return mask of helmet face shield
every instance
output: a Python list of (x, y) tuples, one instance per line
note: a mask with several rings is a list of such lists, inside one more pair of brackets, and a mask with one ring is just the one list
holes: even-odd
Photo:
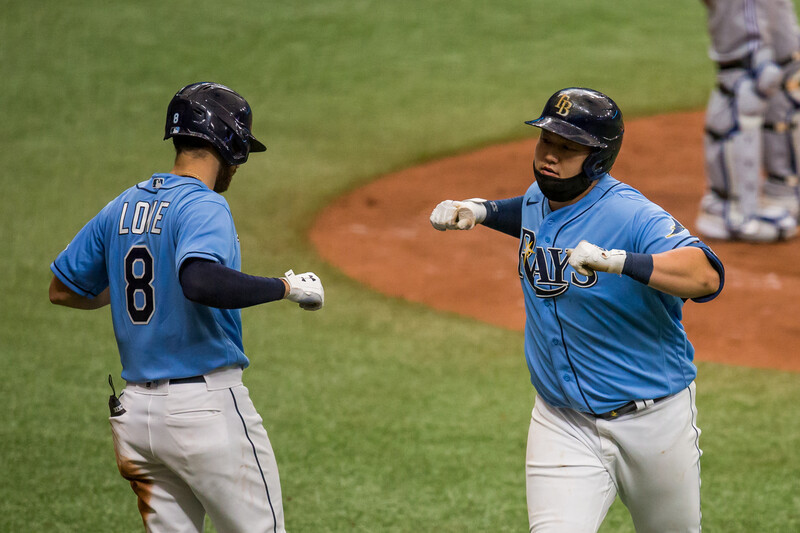
[(572, 87), (560, 90), (549, 98), (539, 118), (525, 123), (553, 133), (579, 144), (593, 148), (592, 152), (587, 158), (584, 164), (584, 171), (590, 179), (597, 179), (611, 169), (621, 147), (624, 130), (624, 125), (621, 112), (615, 102), (600, 92), (589, 89)]
[(234, 91), (220, 84), (203, 82), (189, 85), (180, 90), (173, 98), (168, 107), (164, 139), (181, 135), (197, 137), (209, 141), (229, 165), (239, 165), (245, 163), (250, 152), (266, 151), (266, 147), (251, 134), (252, 116), (250, 107), (246, 100)]

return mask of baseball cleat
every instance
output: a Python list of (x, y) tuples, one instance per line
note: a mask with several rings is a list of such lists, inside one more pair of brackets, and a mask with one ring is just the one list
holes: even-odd
[(765, 192), (761, 200), (762, 206), (765, 208), (781, 209), (789, 213), (796, 220), (800, 220), (800, 202), (797, 195), (793, 195), (789, 194), (785, 195), (774, 195)]
[(758, 210), (754, 216), (738, 221), (730, 214), (724, 202), (718, 200), (705, 197), (701, 205), (701, 209), (695, 224), (698, 232), (705, 237), (722, 240), (761, 243), (776, 242), (791, 239), (797, 235), (797, 217), (784, 207), (773, 205), (766, 205)]

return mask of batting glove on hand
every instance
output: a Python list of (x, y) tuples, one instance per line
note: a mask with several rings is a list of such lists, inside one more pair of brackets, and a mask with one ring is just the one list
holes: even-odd
[(321, 309), (324, 304), (324, 289), (318, 276), (312, 272), (308, 272), (297, 275), (290, 269), (285, 274), (284, 280), (289, 284), (290, 290), (286, 298), (291, 301), (298, 303), (301, 308), (305, 310), (313, 311)]
[(566, 252), (569, 258), (569, 263), (576, 271), (582, 275), (587, 276), (591, 275), (594, 271), (599, 271), (617, 274), (621, 274), (627, 255), (625, 251), (616, 249), (606, 250), (582, 239), (574, 249), (568, 249)]
[(481, 203), (487, 201), (479, 198), (474, 198), (469, 200), (459, 201), (445, 200), (437, 205), (432, 212), (430, 216), (430, 221), (433, 227), (440, 231), (444, 231), (448, 229), (455, 230), (468, 230), (473, 228), (477, 223), (481, 223), (486, 217), (486, 207)]

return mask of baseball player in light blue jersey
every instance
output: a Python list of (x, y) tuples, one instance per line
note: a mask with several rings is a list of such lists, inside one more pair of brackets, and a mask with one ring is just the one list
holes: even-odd
[(526, 310), (525, 355), (537, 396), (529, 429), (526, 468), (529, 521), (531, 532), (596, 532), (617, 494), (630, 511), (637, 532), (694, 532), (700, 530), (700, 432), (696, 423), (694, 350), (681, 323), (684, 300), (706, 302), (717, 296), (724, 285), (724, 268), (714, 252), (665, 211), (636, 190), (608, 175), (621, 146), (624, 129), (620, 108), (604, 94), (585, 88), (566, 88), (552, 95), (539, 118), (526, 123), (543, 130), (534, 153), (533, 168), (536, 180), (522, 196), (493, 202), (480, 199), (441, 202), (430, 215), (435, 229), (470, 229), (478, 223), (519, 238), (519, 270)]
[(118, 399), (112, 394), (110, 420), (119, 470), (137, 495), (144, 525), (147, 532), (202, 532), (207, 514), (218, 532), (284, 532), (282, 499), (276, 460), (267, 434), (242, 382), (242, 370), (249, 365), (242, 343), (240, 308), (286, 298), (311, 311), (322, 308), (325, 292), (316, 274), (287, 272), (284, 278), (250, 276), (240, 272), (240, 247), (230, 208), (220, 193), (226, 191), (238, 166), (246, 162), (249, 154), (267, 149), (251, 134), (252, 116), (248, 103), (238, 93), (222, 85), (205, 82), (184, 86), (168, 105), (165, 138), (172, 138), (176, 149), (175, 165), (169, 173), (157, 174), (123, 192), (87, 223), (52, 264), (51, 302), (79, 309), (97, 309), (109, 303), (126, 386)]

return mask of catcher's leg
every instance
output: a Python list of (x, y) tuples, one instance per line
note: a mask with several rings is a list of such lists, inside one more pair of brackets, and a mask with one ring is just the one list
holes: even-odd
[(537, 398), (533, 411), (529, 430), (526, 460), (526, 486), (530, 533), (590, 533), (598, 530), (616, 496), (616, 489), (607, 470), (599, 458), (602, 454), (601, 445), (592, 422), (574, 411), (549, 407), (541, 398)]
[(761, 141), (763, 118), (766, 108), (765, 95), (775, 93), (772, 84), (774, 69), (764, 69), (762, 75), (755, 75), (744, 69), (736, 68), (719, 71), (717, 86), (710, 97), (706, 115), (705, 160), (709, 189), (701, 203), (701, 209), (696, 224), (699, 232), (708, 237), (723, 239), (769, 242), (791, 237), (796, 233), (796, 223), (787, 212), (761, 209), (760, 201), (762, 148)]
[(796, 218), (800, 216), (800, 190), (798, 178), (800, 171), (800, 53), (796, 53), (794, 58), (790, 58), (784, 66), (785, 80), (782, 89), (770, 98), (765, 118), (764, 131), (764, 165), (767, 175), (763, 188), (763, 200), (765, 206), (774, 206), (788, 210)]

